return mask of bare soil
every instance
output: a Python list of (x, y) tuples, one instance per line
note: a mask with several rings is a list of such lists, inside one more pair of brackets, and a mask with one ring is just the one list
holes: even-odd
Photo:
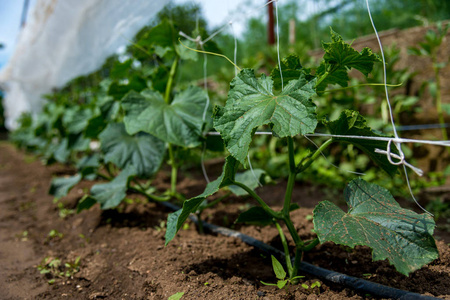
[[(52, 176), (72, 173), (72, 169), (62, 166), (45, 167), (36, 159), (16, 150), (12, 145), (2, 142), (0, 146), (0, 281), (1, 299), (166, 299), (177, 292), (185, 292), (183, 299), (361, 299), (373, 297), (333, 284), (327, 283), (307, 275), (302, 282), (309, 285), (319, 280), (322, 286), (306, 289), (299, 285), (283, 290), (262, 285), (260, 281), (271, 282), (275, 281), (269, 258), (253, 248), (234, 238), (221, 236), (198, 234), (193, 223), (189, 223), (168, 246), (164, 248), (164, 225), (168, 212), (161, 205), (146, 202), (137, 195), (128, 195), (135, 202), (121, 206), (115, 210), (102, 211), (97, 207), (79, 214), (73, 214), (58, 207), (47, 193)], [(306, 255), (305, 260), (326, 268), (405, 290), (450, 299), (450, 241), (446, 232), (437, 232), (440, 258), (407, 277), (398, 273), (385, 261), (372, 263), (370, 250), (362, 246), (355, 249), (325, 243)], [(298, 184), (294, 196), (303, 208), (294, 212), (294, 222), (302, 238), (311, 238), (313, 225), (307, 216), (311, 214), (313, 205), (325, 196), (321, 188)], [(221, 225), (232, 226), (235, 219), (241, 211), (253, 203), (251, 199), (230, 198), (204, 213), (207, 221)], [(79, 271), (68, 277), (58, 277), (40, 274), (37, 266), (44, 260), (60, 259), (62, 263), (73, 263), (80, 256)], [(275, 228), (233, 225), (235, 229), (260, 239), (276, 247), (282, 248)], [(180, 191), (190, 196), (202, 191), (205, 184), (193, 171), (180, 176)], [(94, 182), (83, 182), (62, 199), (65, 209), (73, 209), (85, 191)], [(276, 186), (263, 187), (262, 193), (275, 204), (284, 196)], [(167, 175), (163, 171), (157, 181), (161, 185), (167, 184)], [(51, 230), (56, 230), (64, 236), (48, 237)], [(52, 279), (56, 279), (52, 285), (47, 282)], [(62, 267), (61, 272), (71, 269)]]

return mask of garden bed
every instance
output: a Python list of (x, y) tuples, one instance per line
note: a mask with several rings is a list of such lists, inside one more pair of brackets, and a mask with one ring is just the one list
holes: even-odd
[[(168, 246), (164, 247), (165, 222), (169, 212), (158, 204), (148, 203), (140, 196), (130, 194), (128, 204), (122, 204), (118, 209), (102, 211), (98, 206), (78, 214), (72, 214), (69, 209), (73, 209), (84, 193), (83, 188), (88, 188), (94, 183), (85, 182), (73, 189), (68, 196), (61, 200), (63, 204), (53, 204), (51, 196), (47, 194), (52, 176), (72, 173), (72, 169), (59, 165), (44, 167), (38, 160), (19, 151), (7, 143), (1, 143), (0, 150), (0, 233), (2, 244), (0, 251), (2, 299), (165, 299), (178, 292), (185, 292), (183, 299), (359, 299), (372, 297), (341, 286), (329, 283), (307, 275), (301, 282), (309, 286), (318, 281), (321, 287), (307, 288), (301, 285), (291, 286), (287, 290), (264, 286), (261, 282), (275, 282), (270, 257), (235, 238), (212, 235), (199, 235), (191, 221), (185, 226)], [(372, 262), (370, 250), (365, 247), (349, 248), (327, 243), (321, 245), (306, 255), (304, 260), (325, 268), (397, 288), (450, 300), (450, 251), (448, 233), (437, 231), (440, 258), (429, 265), (413, 273), (408, 277), (402, 275), (386, 262)], [(252, 201), (242, 201), (233, 197), (204, 212), (207, 222), (228, 226), (261, 240), (277, 248), (282, 248), (276, 228), (233, 225), (235, 219)], [(319, 187), (297, 184), (293, 198), (302, 208), (292, 213), (293, 222), (302, 238), (311, 238), (313, 225), (309, 217), (314, 203), (328, 197)], [(179, 175), (179, 191), (193, 197), (203, 190), (205, 184), (200, 174), (193, 173)], [(58, 269), (69, 273), (67, 278), (64, 273), (59, 279), (51, 269), (47, 275), (40, 274), (39, 268), (47, 257), (47, 261), (59, 259), (62, 265), (68, 262), (71, 266)], [(276, 186), (266, 186), (261, 191), (272, 205), (282, 202), (283, 194)], [(159, 187), (165, 187), (168, 175), (163, 171), (158, 174)], [(207, 165), (209, 172), (219, 171), (221, 164)]]

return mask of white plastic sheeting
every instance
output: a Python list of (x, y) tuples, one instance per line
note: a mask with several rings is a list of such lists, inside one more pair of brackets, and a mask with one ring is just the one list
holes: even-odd
[(41, 109), (45, 100), (40, 96), (50, 92), (54, 88), (62, 87), (67, 82), (75, 77), (87, 74), (99, 68), (107, 57), (114, 53), (120, 46), (124, 45), (144, 26), (167, 4), (167, 0), (38, 0), (28, 21), (21, 33), (14, 53), (8, 64), (0, 74), (0, 83), (6, 90), (6, 97), (3, 104), (5, 109), (6, 125), (7, 129), (13, 129), (17, 126), (16, 119), (24, 112), (38, 113)]

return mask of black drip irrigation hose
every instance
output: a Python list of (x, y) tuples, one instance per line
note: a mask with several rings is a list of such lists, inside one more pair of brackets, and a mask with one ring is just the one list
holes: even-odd
[[(300, 270), (323, 280), (345, 286), (353, 289), (359, 292), (366, 293), (375, 296), (385, 298), (407, 300), (407, 299), (418, 300), (435, 300), (440, 298), (433, 297), (394, 288), (355, 277), (349, 276), (344, 274), (319, 267), (306, 262), (301, 262), (301, 266)], [(284, 257), (284, 253), (281, 251), (257, 239), (234, 230), (205, 222), (203, 222), (203, 228), (210, 232), (240, 239), (245, 243), (258, 249), (267, 254), (279, 257)], [(158, 202), (168, 208), (175, 211), (181, 208), (169, 202)], [(197, 225), (199, 221), (196, 216), (192, 215), (189, 218)]]

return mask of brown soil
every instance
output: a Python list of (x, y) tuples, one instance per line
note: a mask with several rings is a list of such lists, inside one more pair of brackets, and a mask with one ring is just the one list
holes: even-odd
[[(0, 145), (0, 266), (1, 299), (166, 299), (177, 292), (185, 292), (184, 299), (359, 299), (372, 297), (308, 276), (301, 282), (310, 285), (318, 280), (322, 285), (311, 290), (300, 286), (291, 286), (287, 291), (262, 285), (260, 281), (275, 282), (270, 260), (255, 249), (234, 238), (211, 235), (199, 235), (191, 222), (168, 246), (164, 248), (164, 228), (160, 229), (162, 221), (166, 220), (168, 211), (156, 204), (139, 201), (116, 210), (102, 211), (97, 207), (79, 214), (68, 214), (63, 220), (60, 216), (61, 211), (47, 193), (52, 176), (71, 173), (71, 169), (61, 166), (45, 167), (38, 161), (18, 151), (6, 142)], [(438, 241), (440, 259), (406, 277), (398, 273), (386, 262), (371, 262), (369, 249), (361, 246), (354, 250), (328, 243), (322, 245), (306, 255), (305, 260), (323, 267), (409, 291), (450, 299), (450, 248), (447, 241)], [(303, 208), (294, 213), (294, 222), (303, 239), (312, 237), (312, 222), (307, 220), (312, 205), (324, 196), (318, 188), (300, 185), (294, 194)], [(205, 213), (207, 220), (220, 225), (230, 225), (251, 200), (230, 199)], [(57, 278), (53, 284), (48, 283), (52, 276), (40, 274), (37, 267), (45, 259), (60, 259), (63, 263), (72, 263), (80, 256), (79, 272), (68, 278)], [(275, 229), (236, 225), (235, 229), (260, 239), (278, 248), (282, 247)], [(186, 175), (180, 182), (180, 190), (189, 196), (203, 190), (204, 182)], [(66, 208), (74, 208), (83, 193), (83, 188), (89, 188), (93, 183), (83, 182), (63, 199)], [(265, 187), (262, 192), (275, 203), (283, 196), (275, 187)], [(63, 237), (48, 238), (50, 230), (57, 230)], [(131, 199), (143, 200), (135, 195), (129, 195)], [(165, 181), (163, 172), (159, 183)], [(444, 233), (438, 231), (437, 235), (445, 237)]]

